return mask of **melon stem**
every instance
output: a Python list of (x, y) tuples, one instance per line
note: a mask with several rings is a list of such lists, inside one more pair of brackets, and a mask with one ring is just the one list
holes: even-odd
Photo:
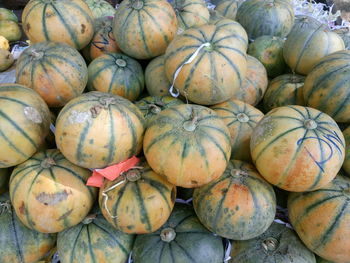
[(263, 248), (267, 251), (275, 251), (277, 248), (279, 244), (279, 241), (276, 239), (272, 237), (269, 237), (264, 240), (262, 244)]
[(138, 169), (132, 169), (126, 172), (126, 177), (128, 181), (134, 182), (140, 179), (141, 179), (141, 171)]
[(35, 59), (41, 59), (44, 55), (45, 54), (41, 51), (39, 51), (37, 52), (36, 50), (32, 50), (31, 53), (32, 57)]
[(160, 112), (161, 112), (161, 108), (159, 107), (155, 104), (149, 104), (149, 108), (152, 113), (157, 114)]
[(81, 222), (84, 224), (89, 224), (93, 222), (93, 221), (97, 216), (97, 214), (91, 214), (87, 216), (86, 216), (84, 220)]
[(0, 202), (0, 215), (2, 215), (2, 214), (7, 212), (11, 212), (11, 204), (9, 200), (5, 201)]
[(138, 10), (142, 9), (144, 5), (143, 1), (139, 0), (137, 0), (133, 2), (132, 7), (137, 10)]
[(237, 117), (238, 121), (243, 122), (248, 122), (249, 121), (249, 117), (244, 113), (240, 113), (236, 115), (238, 116)]
[(314, 120), (310, 119), (308, 119), (304, 121), (304, 126), (308, 129), (313, 129), (317, 128), (317, 124)]
[(197, 113), (196, 115), (193, 109), (192, 110), (191, 119), (187, 121), (186, 120), (183, 124), (183, 128), (187, 131), (193, 131), (195, 130), (197, 126), (198, 118)]
[(168, 243), (174, 240), (176, 236), (176, 233), (174, 229), (172, 228), (166, 228), (162, 229), (162, 230), (160, 234), (161, 240), (165, 242), (169, 242)]
[(41, 165), (42, 168), (49, 168), (55, 165), (56, 165), (56, 164), (55, 160), (51, 157), (47, 157), (49, 158), (46, 158), (42, 161), (40, 165)]

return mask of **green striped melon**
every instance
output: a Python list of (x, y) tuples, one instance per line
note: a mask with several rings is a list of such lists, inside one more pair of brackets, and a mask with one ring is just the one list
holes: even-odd
[(148, 123), (152, 122), (157, 116), (160, 112), (170, 107), (182, 104), (184, 104), (181, 100), (170, 96), (148, 96), (134, 103), (136, 104), (136, 105), (140, 110)]
[(169, 91), (171, 84), (167, 77), (165, 72), (164, 61), (164, 56), (159, 56), (150, 61), (145, 70), (145, 81), (146, 89), (149, 95), (152, 96), (161, 96), (170, 95)]
[(350, 92), (349, 87), (350, 77), (349, 73), (350, 67), (350, 50), (346, 50), (333, 53), (325, 57), (317, 62), (311, 71), (307, 76), (305, 80), (305, 84), (303, 88), (304, 97), (306, 105), (320, 110), (331, 116), (335, 121), (339, 122), (350, 123)]
[(57, 250), (61, 263), (75, 263), (79, 262), (90, 263), (108, 262), (119, 263), (125, 263), (132, 248), (134, 240), (134, 236), (118, 231), (111, 227), (111, 226), (97, 209), (94, 209), (80, 224), (60, 232), (57, 237)]
[(210, 15), (208, 9), (204, 0), (172, 0), (168, 2), (170, 2), (174, 9), (177, 17), (178, 23), (178, 33), (182, 33), (185, 30), (191, 27), (195, 27), (203, 25), (208, 23)]
[(143, 136), (145, 127), (145, 120), (138, 108), (128, 100), (116, 95), (95, 91), (84, 94), (68, 103), (60, 112), (57, 118), (56, 125), (56, 144), (66, 158), (76, 165), (87, 168), (103, 168), (110, 165), (121, 162), (141, 152)]
[(228, 128), (214, 110), (199, 105), (189, 104), (184, 104), (171, 107), (163, 111), (148, 125), (143, 142), (143, 148), (145, 156), (149, 164), (155, 172), (165, 176), (169, 182), (182, 187), (189, 188), (201, 186), (219, 177), (224, 171), (228, 163), (231, 152), (231, 141)]
[(344, 43), (339, 35), (329, 30), (326, 25), (322, 24), (311, 17), (302, 17), (297, 20), (287, 38), (283, 47), (283, 54), (286, 64), (291, 68), (292, 72), (303, 75), (307, 75), (319, 60), (328, 55), (334, 52), (345, 49)]
[(344, 160), (345, 152), (345, 141), (340, 129), (334, 120), (326, 114), (315, 109), (301, 106), (292, 105), (275, 108), (266, 114), (258, 124), (252, 134), (250, 148), (253, 161), (256, 167), (263, 177), (272, 184), (287, 191), (297, 192), (312, 191), (320, 188), (329, 183), (336, 175), (340, 169)]
[(57, 1), (47, 0), (31, 0), (25, 7), (22, 14), (22, 19), (23, 29), (32, 44), (45, 41), (62, 42), (67, 44), (79, 50), (86, 46), (90, 41), (94, 33), (92, 14), (87, 4), (82, 0), (61, 0)]
[(210, 23), (210, 24), (214, 24), (219, 30), (227, 30), (231, 33), (229, 37), (229, 38), (233, 38), (238, 41), (235, 44), (235, 48), (239, 47), (241, 50), (245, 50), (245, 52), (248, 48), (248, 37), (247, 33), (243, 27), (237, 22), (230, 19), (224, 18), (223, 18), (216, 21)]
[[(246, 51), (243, 47), (237, 34), (223, 28), (218, 27), (214, 25), (206, 25), (188, 29), (182, 34), (176, 37), (167, 48), (165, 56), (165, 69), (168, 79), (172, 80), (176, 77), (175, 84), (175, 88), (184, 96), (194, 103), (204, 105), (211, 105), (220, 103), (231, 98), (234, 94), (241, 86), (245, 77), (247, 68)], [(183, 66), (177, 77), (175, 75), (179, 68), (198, 50), (197, 55), (192, 62)]]
[(113, 181), (106, 180), (100, 190), (99, 200), (99, 204), (102, 212), (107, 221), (117, 229), (125, 233), (136, 234), (140, 234), (151, 233), (157, 230), (166, 222), (170, 215), (174, 205), (176, 196), (176, 187), (170, 183), (162, 176), (153, 171), (146, 162), (142, 162), (135, 167), (124, 173), (120, 177)]
[(178, 26), (175, 12), (171, 5), (165, 0), (125, 0), (119, 5), (115, 15), (113, 31), (117, 44), (124, 53), (136, 59), (149, 59), (164, 54), (167, 47), (177, 33)]
[(44, 234), (30, 229), (23, 225), (17, 216), (11, 204), (8, 194), (0, 196), (0, 226), (1, 230), (0, 241), (0, 263), (35, 263), (44, 258), (46, 254), (50, 252), (50, 250), (54, 248), (56, 241), (56, 234)]
[(247, 0), (242, 3), (239, 7), (237, 11), (236, 20), (244, 27), (248, 34), (250, 40), (254, 40), (260, 36), (266, 35), (283, 37), (287, 36), (293, 26), (294, 22), (294, 12), (293, 5), (292, 1), (288, 0), (270, 0), (266, 1), (254, 0)]
[(260, 36), (254, 40), (251, 44), (249, 44), (248, 50), (248, 54), (256, 58), (265, 66), (268, 76), (273, 78), (283, 74), (287, 68), (283, 55), (284, 38), (279, 37), (275, 36), (271, 37), (272, 36)]
[(261, 120), (264, 115), (261, 111), (248, 104), (238, 100), (232, 99), (222, 103), (212, 106), (211, 107), (224, 122), (228, 126), (230, 134), (231, 140), (231, 159), (242, 160), (240, 161), (251, 162), (250, 149), (250, 141), (251, 135), (257, 123)]
[(9, 169), (4, 168), (0, 168), (0, 195), (4, 193), (8, 190), (8, 183), (10, 175), (10, 173)]
[(114, 7), (108, 2), (104, 0), (85, 0), (83, 1), (87, 4), (91, 11), (92, 15), (93, 18), (95, 19), (108, 16), (114, 17), (114, 15), (116, 11)]
[(16, 68), (16, 82), (33, 89), (45, 100), (49, 107), (59, 107), (64, 106), (67, 102), (83, 93), (88, 80), (88, 72), (86, 64), (83, 58), (77, 50), (63, 43), (47, 42), (42, 42), (30, 46), (22, 53), (17, 61)]
[(315, 255), (309, 250), (305, 246), (294, 231), (285, 226), (285, 225), (273, 222), (269, 228), (261, 235), (253, 239), (244, 241), (233, 241), (232, 246), (230, 263), (274, 263), (278, 262), (289, 263), (316, 263)]
[(183, 204), (176, 204), (170, 217), (166, 223), (157, 231), (151, 234), (139, 235), (136, 238), (133, 250), (132, 256), (134, 263), (191, 263), (198, 262), (215, 263), (222, 263), (224, 256), (224, 250), (222, 238), (214, 235), (210, 232), (200, 223), (193, 210), (190, 206)]
[(350, 262), (350, 227), (350, 178), (338, 175), (333, 181), (321, 188), (315, 191), (302, 193), (292, 193), (289, 197), (288, 202), (289, 220), (301, 239), (308, 248), (319, 256), (327, 260), (339, 263), (346, 263)]
[(303, 88), (305, 77), (301, 75), (293, 74), (285, 74), (277, 77), (270, 81), (266, 92), (263, 99), (263, 107), (267, 112), (277, 107), (289, 105), (299, 105), (303, 106), (305, 105), (303, 93)]
[(238, 160), (231, 160), (222, 176), (201, 187), (195, 189), (193, 195), (193, 205), (200, 222), (212, 232), (223, 237), (235, 240), (245, 240), (254, 238), (266, 231), (273, 221), (276, 213), (276, 199), (274, 191), (271, 185), (265, 181), (252, 165)]
[(96, 90), (102, 92), (106, 92), (118, 95), (132, 101), (136, 100), (142, 92), (144, 88), (144, 75), (143, 70), (139, 62), (125, 55), (116, 53), (106, 53), (93, 60), (88, 67), (88, 77), (89, 75), (88, 86), (88, 90)]
[(219, 1), (215, 8), (215, 10), (219, 12), (220, 14), (229, 19), (235, 20), (236, 18), (237, 11), (238, 7), (238, 1), (234, 0), (222, 0), (220, 1)]
[(262, 63), (257, 59), (247, 54), (247, 73), (242, 85), (239, 90), (236, 91), (233, 98), (240, 100), (254, 106), (258, 105), (262, 99), (265, 93), (268, 86), (268, 78), (266, 70)]
[(56, 149), (51, 149), (36, 153), (35, 155), (23, 163), (17, 166), (13, 171), (10, 178), (9, 187), (10, 198), (17, 215), (23, 224), (29, 228), (44, 233), (54, 233), (62, 231), (77, 224), (83, 220), (90, 210), (97, 194), (97, 189), (85, 185), (89, 176), (91, 175), (91, 171), (77, 166), (66, 160), (62, 154)]
[(49, 133), (50, 117), (49, 110), (43, 99), (33, 90), (21, 85), (15, 84), (0, 84), (0, 143), (1, 147), (0, 154), (0, 168), (4, 168), (14, 166), (23, 162), (31, 157), (41, 146), (44, 142), (45, 136)]

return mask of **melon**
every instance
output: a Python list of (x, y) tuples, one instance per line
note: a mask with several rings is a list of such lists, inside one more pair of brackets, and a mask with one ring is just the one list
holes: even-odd
[(88, 67), (88, 84), (87, 86), (89, 90), (95, 90), (118, 95), (132, 101), (136, 100), (142, 92), (144, 88), (144, 75), (143, 70), (139, 62), (123, 54), (113, 53), (106, 53), (93, 60)]
[(0, 225), (1, 229), (0, 242), (0, 262), (5, 263), (35, 263), (44, 258), (46, 254), (50, 252), (54, 247), (56, 243), (56, 234), (47, 234), (38, 232), (30, 229), (23, 225), (17, 216), (11, 203), (8, 194), (3, 195), (5, 196), (0, 196)]
[(231, 141), (228, 128), (218, 115), (211, 109), (203, 106), (191, 104), (181, 104), (164, 110), (148, 125), (143, 142), (143, 150), (148, 163), (155, 172), (166, 177), (168, 181), (178, 186), (188, 188), (197, 187), (206, 184), (220, 176), (224, 171), (229, 161), (231, 150)]
[(146, 162), (140, 162), (138, 165), (132, 168), (113, 181), (106, 180), (100, 190), (99, 203), (102, 213), (109, 223), (117, 229), (125, 233), (134, 234), (142, 234), (151, 233), (159, 229), (168, 219), (173, 209), (176, 196), (176, 187), (167, 181), (166, 178), (154, 172)]
[(60, 232), (81, 222), (91, 209), (97, 194), (96, 188), (86, 186), (87, 179), (91, 175), (91, 171), (77, 166), (66, 160), (62, 154), (56, 149), (51, 149), (38, 152), (31, 158), (16, 167), (11, 174), (9, 185), (9, 191), (12, 204), (17, 215), (21, 222), (28, 228), (44, 233), (55, 233)]
[(86, 64), (83, 58), (77, 50), (64, 43), (48, 42), (42, 42), (32, 45), (23, 51), (16, 63), (16, 82), (33, 89), (45, 100), (49, 107), (62, 107), (71, 100), (82, 94), (88, 80), (88, 72)]
[(254, 130), (251, 139), (250, 146), (252, 159), (257, 169), (266, 180), (272, 184), (287, 191), (298, 192), (313, 191), (321, 188), (333, 180), (339, 171), (343, 163), (345, 155), (345, 143), (343, 135), (336, 122), (328, 115), (312, 108), (294, 105), (275, 108), (267, 113), (258, 124)]
[(92, 210), (82, 222), (75, 226), (60, 232), (57, 237), (57, 250), (61, 263), (71, 263), (82, 262), (87, 263), (104, 262), (125, 263), (132, 248), (135, 236), (131, 235), (115, 230), (110, 225), (97, 208)]
[(25, 7), (22, 14), (23, 29), (32, 44), (45, 41), (62, 42), (67, 44), (78, 50), (84, 48), (90, 41), (92, 39), (94, 30), (93, 25), (93, 16), (89, 7), (83, 0), (61, 0), (57, 1), (47, 0), (31, 0)]
[(263, 99), (263, 107), (267, 112), (277, 107), (289, 105), (298, 105), (303, 106), (305, 105), (303, 93), (303, 89), (305, 78), (304, 76), (296, 74), (285, 74), (277, 77), (271, 80), (269, 84), (266, 92)]
[(127, 55), (137, 59), (149, 59), (164, 54), (167, 47), (177, 33), (178, 25), (175, 12), (170, 3), (165, 0), (125, 0), (119, 5), (115, 15), (113, 31), (116, 41), (121, 50)]
[(79, 166), (87, 168), (103, 168), (126, 160), (140, 153), (142, 146), (143, 137), (146, 123), (142, 114), (138, 108), (128, 100), (122, 97), (113, 94), (95, 91), (91, 91), (80, 96), (70, 101), (60, 112), (56, 121), (56, 130), (55, 134), (57, 146), (68, 160)]
[(46, 136), (49, 132), (50, 118), (49, 108), (41, 97), (33, 90), (21, 85), (15, 84), (0, 84), (0, 143), (1, 147), (0, 156), (0, 168), (5, 168), (17, 165), (25, 161), (38, 151), (43, 144)]
[(273, 263), (277, 262), (290, 263), (316, 263), (315, 255), (304, 245), (295, 232), (284, 225), (274, 222), (263, 234), (253, 239), (244, 241), (233, 241), (232, 246), (230, 263), (237, 263), (241, 262), (248, 263)]
[(350, 231), (349, 227), (350, 221), (350, 203), (349, 199), (350, 187), (350, 178), (338, 175), (333, 181), (318, 190), (304, 193), (293, 193), (289, 195), (288, 204), (289, 218), (292, 225), (302, 241), (308, 248), (319, 256), (327, 260), (339, 263), (348, 263), (350, 258), (350, 253), (349, 249), (350, 243)]
[(224, 256), (224, 250), (222, 238), (214, 235), (210, 232), (200, 223), (193, 210), (190, 206), (183, 204), (176, 204), (172, 214), (166, 223), (157, 231), (151, 234), (137, 235), (133, 249), (132, 258), (135, 263), (188, 263), (199, 262), (222, 263)]
[(211, 232), (223, 237), (235, 240), (246, 240), (254, 238), (265, 232), (272, 223), (274, 219), (276, 211), (276, 197), (272, 186), (267, 182), (263, 178), (252, 165), (238, 160), (232, 160), (228, 165), (223, 175), (207, 184), (194, 190), (193, 197), (193, 205), (197, 215), (202, 224), (208, 228)]

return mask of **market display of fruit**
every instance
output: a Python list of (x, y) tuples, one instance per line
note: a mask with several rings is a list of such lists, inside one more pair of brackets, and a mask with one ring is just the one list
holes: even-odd
[(350, 110), (349, 106), (350, 82), (349, 24), (342, 10), (336, 13), (327, 5), (305, 0), (30, 0), (21, 2), (24, 9), (12, 10), (0, 8), (0, 263), (288, 263), (350, 263)]

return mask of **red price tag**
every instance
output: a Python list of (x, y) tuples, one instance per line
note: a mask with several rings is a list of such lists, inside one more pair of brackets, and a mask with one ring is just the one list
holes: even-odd
[(109, 179), (107, 180), (113, 181), (118, 177), (124, 172), (129, 170), (136, 165), (139, 161), (138, 157), (133, 156), (133, 157), (117, 164), (101, 169), (95, 169), (93, 172), (92, 176), (88, 179), (87, 184), (88, 186), (101, 187), (103, 184), (104, 178)]

